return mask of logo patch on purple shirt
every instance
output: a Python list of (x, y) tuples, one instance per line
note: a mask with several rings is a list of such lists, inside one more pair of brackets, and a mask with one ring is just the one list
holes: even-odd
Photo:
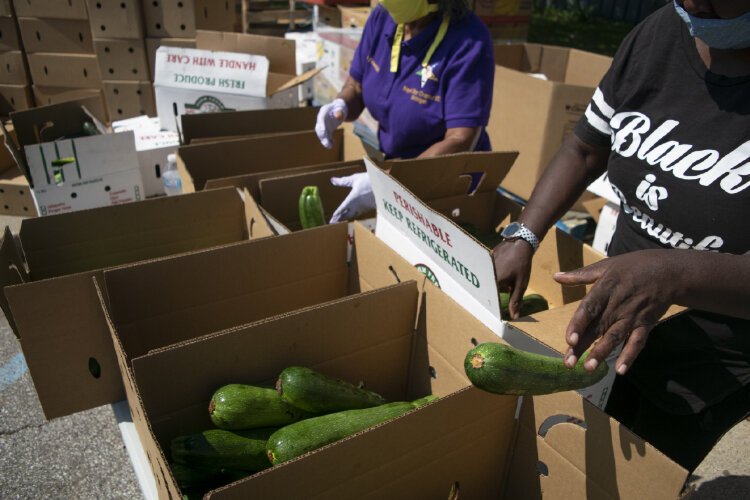
[(428, 65), (419, 69), (416, 73), (417, 76), (420, 76), (421, 80), (421, 86), (423, 89), (427, 82), (427, 81), (431, 81), (438, 82), (439, 80), (437, 76), (435, 75), (434, 70), (439, 64), (438, 62), (431, 65)]

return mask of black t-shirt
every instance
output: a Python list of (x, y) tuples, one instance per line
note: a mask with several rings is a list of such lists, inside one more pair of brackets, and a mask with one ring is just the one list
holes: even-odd
[[(701, 59), (686, 26), (670, 3), (642, 22), (625, 39), (575, 131), (588, 144), (611, 147), (607, 174), (621, 202), (615, 234), (609, 248), (609, 256), (649, 248), (680, 248), (743, 254), (750, 251), (750, 92), (750, 67), (747, 76), (730, 78), (710, 72)], [(750, 382), (750, 321), (691, 310), (683, 319), (665, 322), (652, 332), (647, 347), (631, 369), (631, 377), (641, 390), (664, 409), (681, 413), (697, 412)]]

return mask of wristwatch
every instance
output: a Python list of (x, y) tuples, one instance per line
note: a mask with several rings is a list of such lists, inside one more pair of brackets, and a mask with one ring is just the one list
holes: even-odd
[(531, 246), (534, 251), (536, 251), (540, 242), (539, 238), (529, 229), (522, 223), (517, 222), (513, 222), (504, 228), (501, 234), (504, 240), (515, 241), (513, 240), (521, 239), (525, 241)]

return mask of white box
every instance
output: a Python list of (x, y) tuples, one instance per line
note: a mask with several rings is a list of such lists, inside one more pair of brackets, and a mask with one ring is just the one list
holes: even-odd
[[(138, 201), (144, 198), (143, 186), (136, 153), (134, 136), (132, 132), (120, 134), (111, 134), (62, 140), (25, 146), (24, 150), (29, 171), (34, 183), (32, 192), (38, 212), (42, 216)], [(70, 157), (72, 161), (60, 166), (54, 166), (53, 161)]]
[(156, 63), (154, 83), (157, 112), (163, 129), (177, 131), (176, 115), (221, 111), (261, 109), (268, 107), (266, 101), (266, 90), (269, 68), (269, 60), (265, 56), (174, 47), (161, 46), (156, 53)]
[(615, 204), (611, 202), (607, 202), (607, 204), (602, 207), (592, 244), (593, 248), (607, 255), (609, 246), (615, 230), (619, 213), (619, 204)]

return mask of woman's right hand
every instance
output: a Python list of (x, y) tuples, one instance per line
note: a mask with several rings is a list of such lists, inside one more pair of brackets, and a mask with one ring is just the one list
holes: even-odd
[(533, 252), (533, 248), (525, 240), (519, 240), (503, 241), (493, 249), (493, 254), (498, 290), (510, 292), (509, 311), (512, 320), (519, 317), (520, 306), (529, 281)]

